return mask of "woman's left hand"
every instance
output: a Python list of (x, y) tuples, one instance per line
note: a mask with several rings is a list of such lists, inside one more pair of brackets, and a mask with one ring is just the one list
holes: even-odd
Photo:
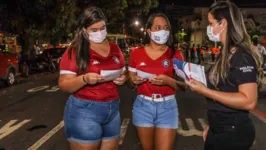
[(149, 81), (151, 84), (156, 85), (168, 85), (169, 77), (166, 75), (162, 75), (164, 74), (157, 76), (153, 78), (150, 78)]
[(193, 79), (189, 80), (190, 81), (186, 80), (185, 83), (189, 86), (191, 90), (200, 94), (203, 94), (204, 92), (207, 88), (205, 85), (205, 84), (202, 83)]
[(116, 78), (113, 82), (117, 85), (122, 85), (126, 82), (127, 78), (126, 75), (121, 75), (120, 77)]

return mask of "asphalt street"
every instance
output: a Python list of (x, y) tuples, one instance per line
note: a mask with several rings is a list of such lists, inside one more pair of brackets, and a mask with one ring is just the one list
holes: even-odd
[[(62, 123), (64, 107), (69, 95), (60, 91), (57, 85), (58, 73), (54, 74), (44, 74), (30, 77), (26, 80), (20, 80), (20, 82), (12, 86), (0, 88), (0, 144), (7, 150), (67, 150), (68, 146), (63, 132), (64, 124)], [(204, 144), (201, 136), (204, 127), (207, 123), (206, 118), (206, 102), (204, 97), (187, 90), (186, 92), (177, 92), (176, 96), (179, 109), (179, 128), (177, 131), (178, 135), (175, 144), (175, 150), (202, 150)], [(132, 107), (136, 94), (133, 90), (125, 85), (119, 88), (121, 99), (120, 109), (121, 117), (121, 129), (120, 150), (141, 150), (137, 136), (135, 128), (132, 124)], [(256, 129), (256, 139), (252, 148), (252, 150), (266, 150), (266, 144), (266, 91), (264, 86), (258, 95), (260, 95), (257, 109), (251, 112), (251, 117), (254, 122)]]

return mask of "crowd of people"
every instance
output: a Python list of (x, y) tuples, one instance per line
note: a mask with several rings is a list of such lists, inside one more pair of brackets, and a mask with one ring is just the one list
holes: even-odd
[(199, 45), (201, 44), (194, 45), (196, 44), (192, 44), (192, 46), (189, 46), (188, 42), (184, 42), (184, 43), (179, 44), (179, 48), (178, 49), (183, 52), (182, 53), (184, 56), (186, 61), (194, 63), (201, 64), (205, 62), (214, 62), (220, 53), (222, 47), (220, 46), (214, 47), (216, 46), (208, 46), (207, 44)]

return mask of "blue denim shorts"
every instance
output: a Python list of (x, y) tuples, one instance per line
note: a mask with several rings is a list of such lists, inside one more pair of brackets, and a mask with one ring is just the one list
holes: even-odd
[(133, 123), (135, 126), (144, 127), (153, 127), (162, 128), (177, 129), (178, 127), (178, 110), (177, 103), (175, 98), (166, 101), (160, 102), (155, 102), (148, 100), (147, 100), (142, 97), (138, 95), (134, 103), (133, 110)]
[(119, 100), (115, 100), (110, 102), (100, 102), (89, 100), (82, 100), (77, 98), (73, 96), (70, 96), (66, 104), (65, 109), (64, 116), (65, 134), (68, 140), (83, 144), (96, 143), (102, 140), (108, 140), (116, 138), (120, 136), (120, 121), (119, 104)]

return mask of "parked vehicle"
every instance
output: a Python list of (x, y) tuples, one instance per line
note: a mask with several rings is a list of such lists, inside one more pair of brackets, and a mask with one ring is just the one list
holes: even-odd
[(61, 59), (62, 55), (63, 55), (67, 48), (66, 47), (64, 48), (51, 48), (44, 50), (43, 54), (41, 54), (45, 57), (43, 58), (50, 58), (58, 70)]
[(16, 76), (19, 75), (18, 70), (19, 65), (18, 64), (18, 56), (15, 54), (10, 53), (6, 52), (4, 52), (0, 50), (0, 79), (4, 80), (4, 81), (7, 85), (11, 85), (15, 83), (16, 79)]
[(124, 53), (131, 53), (129, 52), (142, 44), (139, 43), (141, 43), (138, 39), (128, 36), (121, 34), (108, 34), (107, 37), (108, 40), (117, 44)]
[(56, 71), (56, 67), (54, 62), (53, 62), (51, 57), (45, 57), (42, 55), (38, 55), (36, 59), (31, 61), (28, 63), (28, 67), (29, 71), (33, 71), (40, 72), (46, 71), (46, 70), (53, 73)]

